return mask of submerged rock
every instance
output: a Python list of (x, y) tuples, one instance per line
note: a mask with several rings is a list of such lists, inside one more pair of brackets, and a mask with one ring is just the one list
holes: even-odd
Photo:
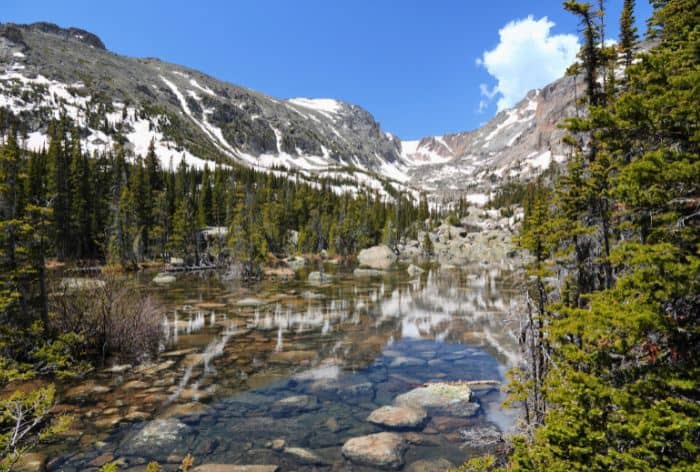
[(27, 453), (22, 455), (19, 460), (15, 465), (13, 469), (18, 472), (42, 472), (45, 470), (48, 457), (45, 454), (33, 452), (34, 453)]
[(294, 395), (296, 396), (287, 397), (272, 404), (270, 411), (271, 415), (280, 417), (297, 415), (301, 413), (315, 410), (320, 408), (320, 405), (316, 397), (307, 395)]
[(396, 255), (387, 245), (380, 245), (361, 250), (358, 255), (358, 259), (361, 265), (374, 269), (385, 270), (390, 268), (393, 263), (398, 259)]
[(218, 464), (203, 464), (192, 469), (192, 472), (276, 472), (280, 469), (275, 465), (240, 465)]
[(303, 463), (313, 465), (324, 465), (329, 462), (322, 458), (315, 453), (307, 449), (302, 448), (298, 447), (284, 447), (284, 453), (294, 457), (297, 460)]
[(180, 421), (174, 418), (167, 419), (157, 419), (149, 423), (135, 435), (126, 442), (124, 449), (135, 455), (146, 455), (150, 454), (155, 450), (175, 449), (187, 434), (191, 431), (189, 427)]
[(161, 416), (161, 418), (167, 419), (168, 418), (174, 418), (183, 417), (187, 420), (192, 421), (197, 421), (203, 416), (210, 412), (210, 408), (199, 402), (191, 402), (189, 403), (172, 405), (165, 410)]
[(395, 433), (383, 432), (349, 439), (343, 446), (342, 451), (343, 456), (349, 460), (357, 464), (373, 467), (397, 469), (403, 465), (404, 461), (403, 456), (407, 446), (405, 440), (399, 435)]
[(285, 439), (281, 438), (277, 438), (279, 439), (275, 439), (270, 442), (270, 447), (272, 450), (280, 452), (281, 451), (286, 447), (286, 443)]
[(455, 466), (451, 462), (445, 459), (437, 459), (435, 460), (419, 460), (410, 464), (405, 470), (408, 472), (444, 472), (451, 469)]
[(96, 394), (101, 394), (109, 392), (111, 389), (110, 387), (99, 385), (89, 382), (76, 386), (67, 391), (64, 397), (69, 400), (79, 400), (88, 398)]
[(425, 422), (427, 418), (427, 414), (424, 410), (411, 408), (390, 406), (385, 406), (373, 411), (366, 420), (377, 425), (395, 429), (416, 429), (421, 427)]
[(317, 353), (313, 351), (284, 351), (280, 352), (275, 352), (270, 355), (269, 360), (272, 363), (290, 364), (305, 363), (317, 357)]

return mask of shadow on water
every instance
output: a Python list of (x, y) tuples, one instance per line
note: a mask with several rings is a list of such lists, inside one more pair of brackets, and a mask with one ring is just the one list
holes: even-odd
[[(58, 458), (51, 463), (54, 470), (88, 470), (107, 460), (120, 460), (125, 468), (138, 467), (153, 459), (174, 471), (184, 454), (192, 453), (198, 463), (275, 464), (282, 470), (367, 470), (351, 464), (342, 458), (341, 449), (347, 439), (387, 430), (366, 421), (370, 412), (389, 404), (399, 395), (430, 382), (452, 382), (470, 380), (503, 380), (504, 371), (517, 360), (517, 344), (503, 323), (513, 294), (501, 271), (476, 268), (466, 271), (431, 270), (414, 279), (398, 271), (379, 278), (353, 278), (339, 273), (329, 284), (309, 284), (301, 277), (287, 281), (268, 281), (251, 286), (222, 283), (217, 276), (185, 276), (166, 289), (148, 285), (170, 306), (163, 323), (164, 346), (158, 362), (138, 367), (116, 366), (78, 384), (65, 385), (60, 409), (78, 417), (74, 433), (49, 451)], [(498, 446), (493, 430), (507, 431), (514, 423), (514, 412), (502, 409), (503, 396), (496, 385), (473, 388), (474, 401), (480, 406), (474, 415), (455, 415), (429, 411), (429, 420), (410, 431), (400, 431), (409, 445), (405, 453), (406, 469), (417, 460), (446, 459), (457, 465), (474, 453)]]

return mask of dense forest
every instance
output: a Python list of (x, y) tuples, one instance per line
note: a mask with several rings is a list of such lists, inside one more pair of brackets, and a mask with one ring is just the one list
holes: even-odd
[[(235, 258), (265, 262), (270, 253), (280, 255), (297, 252), (313, 253), (324, 250), (341, 255), (353, 254), (360, 248), (380, 242), (383, 236), (405, 237), (418, 216), (419, 209), (409, 196), (392, 191), (392, 199), (358, 188), (356, 193), (341, 195), (332, 187), (356, 183), (330, 179), (320, 179), (312, 184), (291, 178), (285, 173), (264, 173), (238, 166), (217, 166), (198, 170), (181, 161), (177, 168), (163, 168), (152, 146), (146, 156), (131, 156), (122, 147), (108, 153), (89, 155), (81, 150), (81, 130), (65, 118), (49, 124), (49, 149), (37, 153), (20, 150), (16, 129), (21, 128), (22, 122), (6, 112), (4, 126), (8, 139), (3, 146), (4, 182), (16, 200), (11, 216), (29, 221), (46, 240), (44, 256), (73, 261), (90, 260), (132, 266), (145, 260), (162, 259), (166, 254), (195, 257), (199, 248), (197, 233), (205, 227), (226, 227), (232, 231), (223, 245), (232, 247)], [(419, 211), (428, 212), (423, 204)]]
[[(507, 192), (525, 200), (526, 217), (521, 233), (521, 245), (533, 255), (520, 337), (526, 367), (512, 373), (511, 400), (524, 407), (525, 432), (514, 440), (512, 453), (501, 466), (509, 470), (700, 470), (700, 322), (700, 128), (700, 4), (694, 0), (654, 0), (647, 38), (652, 48), (642, 52), (634, 25), (634, 0), (625, 0), (617, 45), (606, 45), (604, 34), (604, 2), (586, 3), (567, 1), (563, 6), (580, 19), (584, 42), (579, 61), (570, 71), (583, 79), (579, 117), (565, 122), (571, 154), (564, 172), (529, 184), (525, 191)], [(495, 458), (482, 458), (465, 465), (465, 470), (493, 469)]]

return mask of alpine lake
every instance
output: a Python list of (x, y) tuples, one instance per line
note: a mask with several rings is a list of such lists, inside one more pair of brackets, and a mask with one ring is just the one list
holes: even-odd
[[(404, 265), (378, 276), (356, 277), (351, 270), (328, 264), (323, 269), (331, 278), (320, 283), (309, 281), (305, 268), (286, 279), (275, 278), (256, 283), (226, 282), (216, 272), (177, 274), (177, 281), (167, 285), (153, 284), (153, 273), (139, 274), (138, 281), (166, 305), (162, 351), (156, 361), (136, 366), (116, 365), (94, 372), (78, 382), (60, 384), (57, 411), (72, 415), (76, 420), (59, 441), (40, 451), (48, 456), (47, 470), (96, 471), (105, 464), (116, 461), (120, 470), (144, 471), (150, 461), (158, 461), (163, 471), (178, 470), (184, 457), (191, 453), (197, 470), (297, 471), (445, 470), (479, 454), (503, 448), (502, 436), (513, 429), (518, 412), (504, 408), (502, 388), (506, 370), (518, 361), (517, 342), (507, 323), (508, 312), (517, 297), (512, 271), (481, 265), (457, 269), (423, 266), (423, 272), (409, 276)], [(216, 468), (208, 464), (272, 466), (252, 468)]]

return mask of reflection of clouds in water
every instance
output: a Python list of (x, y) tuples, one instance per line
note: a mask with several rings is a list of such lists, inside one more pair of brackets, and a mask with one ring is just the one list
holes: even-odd
[(396, 289), (380, 302), (380, 316), (377, 323), (393, 319), (400, 319), (401, 337), (406, 338), (420, 338), (444, 341), (451, 335), (461, 340), (467, 330), (475, 334), (475, 339), (491, 347), (511, 365), (517, 363), (519, 357), (516, 341), (507, 329), (505, 322), (506, 313), (511, 307), (511, 301), (497, 289), (497, 278), (502, 274), (497, 270), (483, 270), (476, 274), (444, 273), (437, 271), (431, 271), (427, 274), (425, 286), (421, 286), (419, 279), (413, 281), (406, 287)]
[(336, 379), (340, 376), (341, 370), (338, 365), (323, 365), (318, 367), (310, 369), (294, 375), (295, 380), (331, 380)]

